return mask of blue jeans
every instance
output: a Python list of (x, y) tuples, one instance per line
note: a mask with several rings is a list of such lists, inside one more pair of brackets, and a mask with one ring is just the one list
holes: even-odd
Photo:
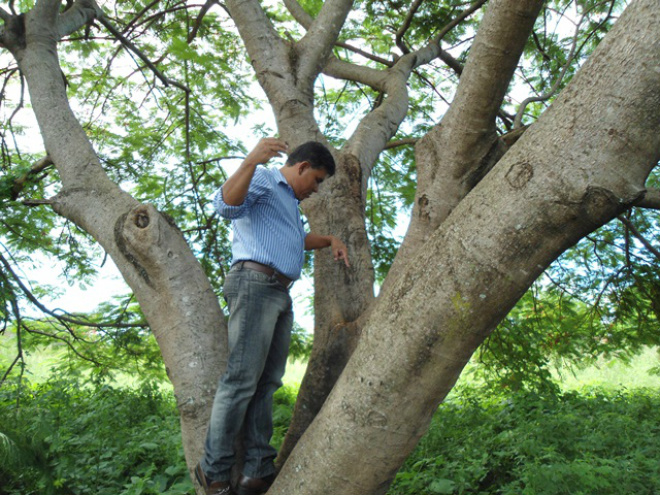
[(216, 481), (229, 481), (231, 468), (235, 462), (234, 443), (244, 422), (244, 444), (246, 451), (243, 474), (250, 477), (262, 478), (275, 472), (274, 459), (277, 452), (269, 443), (273, 433), (272, 416), (273, 394), (282, 384), (281, 380), (285, 370), (293, 321), (292, 301), (287, 289), (274, 277), (246, 268), (235, 266), (226, 277), (224, 291), (230, 314), (228, 325), (229, 343), (229, 357), (226, 371), (220, 381), (213, 405), (201, 467), (209, 479)]

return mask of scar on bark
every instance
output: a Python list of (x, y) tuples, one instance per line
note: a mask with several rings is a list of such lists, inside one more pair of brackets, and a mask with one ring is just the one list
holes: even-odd
[(134, 214), (134, 223), (138, 228), (143, 229), (149, 225), (150, 219), (146, 209), (142, 207), (122, 214), (117, 220), (114, 227), (114, 237), (118, 248), (127, 261), (132, 264), (136, 271), (149, 287), (154, 288), (146, 269), (130, 251), (126, 240), (123, 233), (125, 222), (129, 215)]
[(506, 175), (507, 182), (515, 189), (522, 189), (532, 178), (534, 174), (534, 169), (528, 162), (522, 161), (523, 162), (518, 162), (512, 165)]

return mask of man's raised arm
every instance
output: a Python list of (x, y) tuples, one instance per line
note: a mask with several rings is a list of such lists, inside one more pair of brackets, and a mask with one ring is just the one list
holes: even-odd
[(222, 199), (227, 205), (234, 206), (238, 206), (242, 204), (248, 192), (249, 187), (257, 165), (267, 163), (272, 157), (281, 157), (282, 153), (286, 153), (288, 149), (287, 144), (282, 140), (275, 138), (262, 138), (257, 145), (246, 157), (234, 174), (231, 175), (222, 187)]

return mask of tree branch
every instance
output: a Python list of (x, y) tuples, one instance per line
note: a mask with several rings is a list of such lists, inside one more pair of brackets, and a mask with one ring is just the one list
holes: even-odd
[(439, 45), (441, 41), (452, 29), (458, 25), (464, 20), (482, 7), (488, 0), (476, 0), (471, 6), (456, 17), (440, 30), (440, 32), (435, 36), (434, 42)]
[(323, 72), (325, 74), (336, 78), (365, 84), (377, 90), (384, 91), (384, 84), (387, 74), (385, 71), (357, 65), (334, 58), (331, 58), (326, 65)]
[(405, 138), (403, 139), (390, 141), (386, 144), (384, 149), (392, 149), (397, 147), (411, 145), (415, 145), (419, 139), (417, 138)]
[(284, 5), (295, 20), (303, 27), (307, 30), (309, 29), (313, 22), (312, 16), (304, 10), (297, 0), (283, 0)]
[(339, 41), (335, 43), (335, 46), (343, 48), (362, 56), (367, 59), (384, 65), (388, 67), (394, 66), (394, 62), (372, 54), (361, 49), (353, 46), (348, 43)]
[(303, 38), (298, 42), (296, 47), (300, 54), (299, 65), (297, 69), (297, 73), (299, 80), (307, 81), (310, 86), (321, 71), (338, 37), (353, 4), (353, 0), (327, 0), (316, 18), (312, 22)]
[(28, 172), (22, 176), (15, 179), (12, 187), (11, 196), (11, 200), (16, 200), (20, 194), (29, 178), (33, 176), (38, 174), (53, 164), (52, 159), (47, 155), (32, 166)]
[(454, 70), (455, 73), (460, 77), (464, 69), (463, 65), (449, 53), (444, 50), (440, 47), (439, 52), (437, 57), (445, 63), (449, 67)]
[(403, 54), (409, 53), (410, 51), (403, 40), (403, 36), (405, 35), (407, 31), (410, 27), (412, 20), (415, 14), (419, 8), (423, 0), (415, 0), (409, 9), (407, 13), (403, 23), (396, 33), (395, 38), (395, 42)]
[(108, 327), (117, 328), (128, 328), (145, 327), (147, 323), (137, 323), (133, 324), (112, 322), (102, 323), (95, 323), (79, 319), (66, 315), (62, 315), (55, 311), (50, 309), (43, 305), (25, 285), (20, 278), (13, 270), (11, 266), (4, 256), (0, 253), (0, 263), (4, 266), (5, 270), (12, 278), (29, 301), (45, 314), (51, 316), (68, 328), (67, 324), (98, 328)]
[(616, 218), (627, 227), (634, 237), (635, 237), (660, 261), (660, 251), (653, 246), (636, 228), (631, 221), (624, 216), (621, 215)]
[(6, 11), (1, 7), (0, 8), (0, 20), (1, 18), (4, 22), (8, 22), (11, 18), (12, 17), (10, 13)]
[(59, 38), (69, 35), (76, 31), (96, 18), (103, 16), (103, 12), (94, 0), (77, 0), (67, 11), (60, 15), (57, 23)]
[(45, 25), (56, 25), (56, 21), (59, 13), (59, 8), (61, 4), (61, 0), (41, 0), (36, 2), (32, 11), (36, 17), (40, 18), (42, 22), (48, 23)]
[(124, 28), (123, 33), (127, 33), (136, 22), (147, 12), (153, 7), (163, 0), (153, 0), (147, 5), (128, 22)]
[(195, 21), (191, 31), (188, 36), (187, 40), (189, 44), (194, 40), (205, 16), (212, 6), (216, 4), (220, 4), (218, 0), (207, 0), (203, 7), (201, 9)]
[(649, 209), (660, 210), (660, 190), (651, 188), (646, 191), (644, 196), (633, 205), (636, 207), (645, 208)]
[(104, 15), (98, 18), (99, 22), (129, 50), (142, 60), (145, 64), (163, 84), (167, 87), (171, 85), (178, 87), (186, 92), (190, 92), (190, 90), (185, 86), (166, 77), (148, 58), (136, 45), (129, 40), (112, 25)]

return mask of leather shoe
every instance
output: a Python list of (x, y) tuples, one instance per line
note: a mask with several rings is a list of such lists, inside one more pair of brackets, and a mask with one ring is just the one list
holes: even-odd
[(195, 466), (195, 476), (199, 484), (204, 490), (206, 495), (236, 495), (231, 486), (229, 481), (212, 481), (208, 480), (199, 463)]
[(261, 478), (251, 478), (241, 474), (237, 487), (238, 495), (261, 495), (266, 493), (272, 484), (275, 478), (275, 474), (274, 474)]

